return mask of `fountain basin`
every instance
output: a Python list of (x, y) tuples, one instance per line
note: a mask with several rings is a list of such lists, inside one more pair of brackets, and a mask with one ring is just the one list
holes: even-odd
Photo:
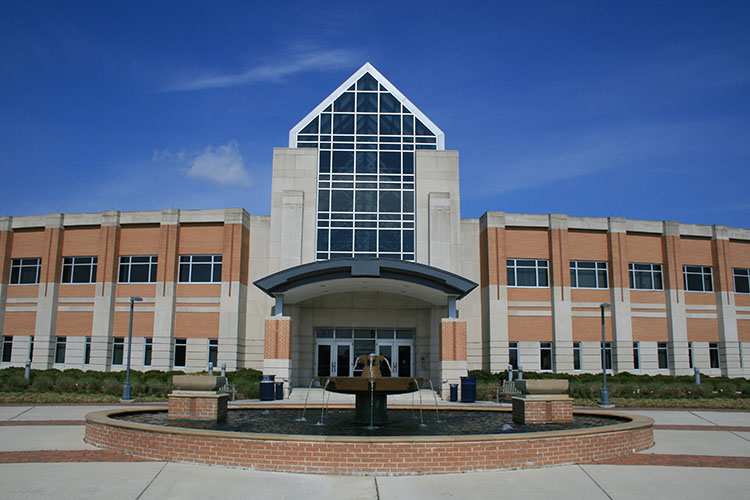
[[(104, 410), (86, 415), (85, 441), (91, 444), (146, 459), (230, 466), (282, 472), (359, 475), (370, 474), (406, 475), (498, 470), (593, 462), (618, 457), (646, 449), (653, 445), (653, 420), (646, 417), (590, 412), (575, 412), (581, 415), (611, 415), (625, 420), (599, 427), (528, 433), (471, 435), (425, 436), (323, 436), (236, 432), (163, 426), (123, 421), (111, 417), (131, 413), (141, 413), (145, 410)], [(509, 411), (493, 408), (487, 408), (476, 411)], [(152, 409), (144, 412), (164, 411), (164, 409)], [(256, 406), (262, 410), (268, 406)]]

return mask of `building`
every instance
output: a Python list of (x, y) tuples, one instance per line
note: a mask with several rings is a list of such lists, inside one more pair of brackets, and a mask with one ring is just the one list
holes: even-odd
[(379, 352), (391, 360), (393, 375), (430, 377), (435, 384), (455, 381), (469, 369), (505, 370), (510, 363), (531, 370), (599, 372), (602, 365), (600, 304), (607, 303), (604, 360), (616, 372), (690, 374), (694, 365), (709, 375), (750, 376), (750, 230), (668, 222), (487, 212), (479, 219), (461, 219), (458, 152), (444, 149), (444, 133), (370, 64), (365, 64), (290, 131), (289, 147), (274, 149), (271, 216), (250, 215), (240, 208), (220, 210), (176, 210), (0, 217), (0, 328), (3, 342), (0, 366), (22, 366), (29, 357), (34, 368), (122, 369), (125, 361), (131, 296), (145, 299), (134, 304), (133, 369), (162, 369), (205, 370), (208, 364), (262, 369), (295, 385), (307, 385), (313, 375), (351, 375), (357, 354)]

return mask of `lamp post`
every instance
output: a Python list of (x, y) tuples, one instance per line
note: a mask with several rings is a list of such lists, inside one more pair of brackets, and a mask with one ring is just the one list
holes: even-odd
[(602, 335), (601, 354), (603, 374), (603, 385), (601, 393), (601, 406), (607, 407), (611, 406), (609, 393), (607, 387), (606, 375), (607, 371), (606, 363), (605, 334), (605, 308), (611, 308), (611, 303), (600, 303), (601, 315)]
[(130, 373), (130, 368), (132, 345), (132, 334), (133, 324), (134, 302), (137, 301), (144, 301), (140, 296), (130, 297), (130, 312), (129, 323), (128, 346), (126, 369), (126, 378), (122, 395), (122, 401), (127, 402), (132, 401), (131, 396)]

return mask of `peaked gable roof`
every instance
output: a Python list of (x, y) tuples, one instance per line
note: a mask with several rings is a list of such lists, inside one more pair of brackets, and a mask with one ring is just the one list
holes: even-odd
[(334, 91), (290, 130), (289, 135), (289, 147), (293, 148), (297, 147), (297, 134), (313, 119), (321, 113), (339, 97), (360, 79), (364, 75), (368, 73), (377, 80), (380, 85), (390, 93), (405, 107), (427, 127), (436, 137), (437, 141), (437, 150), (445, 150), (444, 137), (444, 132), (438, 127), (418, 108), (405, 96), (386, 78), (367, 61), (362, 67), (353, 74)]

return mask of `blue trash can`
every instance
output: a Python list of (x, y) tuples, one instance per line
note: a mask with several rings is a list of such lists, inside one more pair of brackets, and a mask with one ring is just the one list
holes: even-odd
[(458, 384), (449, 384), (450, 392), (449, 401), (452, 402), (457, 402), (458, 400)]
[(275, 396), (276, 400), (283, 400), (283, 389), (284, 383), (282, 382), (275, 382), (276, 386), (276, 391)]
[(262, 375), (260, 382), (260, 401), (273, 401), (275, 398), (275, 382), (274, 384), (275, 375)]
[(476, 378), (471, 376), (461, 377), (461, 401), (465, 403), (472, 403), (476, 401)]

